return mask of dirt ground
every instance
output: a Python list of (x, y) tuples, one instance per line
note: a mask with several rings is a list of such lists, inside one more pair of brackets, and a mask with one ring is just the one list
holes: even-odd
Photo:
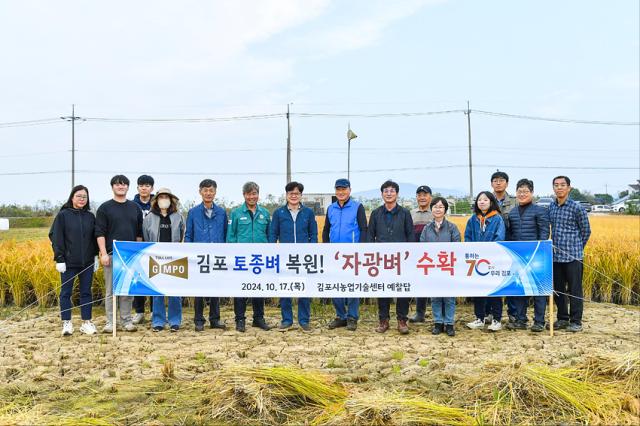
[[(640, 348), (640, 310), (636, 307), (589, 303), (585, 306), (584, 331), (576, 334), (558, 330), (553, 338), (547, 332), (535, 334), (528, 331), (503, 331), (495, 333), (465, 329), (464, 324), (472, 319), (472, 305), (458, 305), (456, 315), (456, 337), (432, 336), (430, 317), (425, 324), (411, 324), (411, 334), (402, 336), (393, 328), (381, 336), (373, 331), (377, 323), (375, 305), (362, 306), (362, 316), (356, 333), (344, 329), (328, 330), (326, 325), (333, 317), (332, 305), (313, 305), (311, 333), (298, 328), (284, 333), (274, 330), (266, 332), (248, 325), (246, 334), (234, 330), (232, 306), (223, 306), (222, 315), (228, 326), (228, 331), (209, 329), (197, 334), (193, 329), (192, 309), (184, 309), (182, 329), (177, 333), (150, 331), (148, 322), (135, 333), (119, 332), (115, 339), (108, 335), (85, 336), (79, 333), (79, 315), (74, 311), (75, 334), (68, 337), (60, 337), (60, 321), (56, 310), (28, 311), (0, 324), (0, 388), (12, 385), (42, 389), (57, 388), (83, 383), (95, 384), (94, 389), (105, 389), (160, 378), (162, 366), (169, 360), (175, 367), (175, 377), (187, 380), (195, 379), (201, 373), (233, 366), (295, 366), (305, 369), (320, 370), (337, 377), (343, 382), (397, 390), (428, 387), (432, 395), (447, 396), (454, 378), (479, 373), (488, 363), (516, 361), (562, 367), (574, 365), (589, 356), (611, 357), (626, 354)], [(275, 326), (279, 318), (279, 310), (267, 307), (267, 320)], [(98, 307), (93, 313), (99, 330), (105, 321), (104, 312)], [(4, 320), (17, 312), (6, 311), (1, 314)]]

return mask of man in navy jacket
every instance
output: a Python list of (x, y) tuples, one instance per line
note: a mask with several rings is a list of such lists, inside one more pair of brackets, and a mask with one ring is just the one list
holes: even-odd
[[(226, 240), (227, 226), (227, 215), (224, 209), (214, 204), (214, 201), (217, 189), (217, 185), (215, 181), (210, 179), (204, 179), (199, 186), (199, 192), (202, 198), (202, 203), (190, 209), (188, 213), (186, 221), (185, 242), (208, 243), (224, 243)], [(209, 316), (210, 328), (225, 329), (226, 327), (220, 319), (219, 297), (210, 297), (210, 311)], [(194, 302), (195, 318), (194, 316), (195, 331), (199, 332), (204, 330), (205, 319), (203, 315), (204, 309), (205, 298), (199, 297), (195, 297)]]
[[(301, 203), (301, 198), (304, 187), (300, 182), (290, 182), (285, 187), (287, 204), (275, 210), (272, 217), (271, 226), (269, 230), (269, 243), (318, 243), (317, 225), (313, 211)], [(280, 298), (282, 321), (279, 327), (279, 331), (286, 331), (292, 327), (293, 323), (292, 298)], [(298, 321), (303, 331), (309, 331), (311, 298), (298, 298)]]
[[(507, 241), (536, 241), (549, 239), (550, 233), (550, 225), (548, 209), (533, 203), (533, 193), (534, 185), (532, 181), (527, 179), (520, 179), (516, 187), (516, 195), (518, 206), (509, 211), (509, 221), (510, 225), (507, 231)], [(515, 322), (507, 323), (507, 328), (514, 330), (527, 328), (527, 308), (529, 301), (527, 296), (521, 297), (508, 297), (507, 303), (511, 302), (515, 310)], [(534, 323), (530, 330), (538, 333), (544, 330), (544, 320), (547, 302), (547, 296), (534, 296)]]

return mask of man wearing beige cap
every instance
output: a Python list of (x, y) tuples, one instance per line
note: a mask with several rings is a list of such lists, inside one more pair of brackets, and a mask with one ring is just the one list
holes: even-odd
[[(415, 241), (420, 241), (420, 236), (425, 226), (433, 220), (433, 217), (430, 209), (430, 205), (432, 198), (432, 192), (430, 187), (426, 185), (420, 185), (416, 191), (416, 198), (418, 206), (410, 212), (411, 214), (414, 226), (414, 231), (416, 235)], [(420, 323), (425, 321), (425, 315), (427, 302), (427, 298), (416, 298), (416, 314), (408, 320), (413, 323)]]

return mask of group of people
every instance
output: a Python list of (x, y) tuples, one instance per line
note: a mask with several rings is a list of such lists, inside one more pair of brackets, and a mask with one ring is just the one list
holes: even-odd
[[(125, 175), (116, 175), (110, 181), (114, 198), (100, 205), (95, 216), (90, 211), (89, 189), (81, 185), (75, 186), (53, 222), (50, 233), (56, 268), (61, 274), (60, 306), (63, 336), (74, 332), (71, 320), (71, 297), (74, 281), (78, 278), (82, 324), (80, 332), (94, 335), (97, 331), (92, 321), (92, 276), (99, 263), (104, 268), (106, 321), (103, 332), (111, 333), (116, 325), (111, 322), (112, 298), (112, 246), (114, 240), (123, 241), (222, 243), (318, 243), (318, 228), (313, 211), (302, 204), (303, 183), (291, 182), (285, 186), (286, 204), (276, 209), (272, 215), (259, 204), (259, 186), (254, 182), (246, 182), (242, 188), (244, 203), (229, 213), (215, 203), (217, 184), (213, 179), (205, 179), (198, 185), (202, 202), (189, 210), (185, 220), (178, 209), (179, 198), (167, 188), (159, 188), (153, 195), (154, 179), (146, 174), (137, 179), (137, 193), (132, 202), (126, 198), (130, 183)], [(482, 191), (475, 197), (472, 214), (464, 229), (464, 240), (469, 242), (545, 240), (552, 236), (554, 297), (558, 309), (554, 328), (577, 332), (582, 330), (582, 267), (583, 251), (590, 235), (589, 221), (584, 209), (569, 198), (571, 181), (567, 176), (554, 177), (552, 184), (556, 198), (548, 209), (534, 204), (534, 183), (524, 178), (517, 182), (515, 198), (506, 192), (510, 177), (499, 170), (491, 176), (492, 191)], [(322, 237), (324, 243), (391, 242), (461, 242), (461, 231), (446, 218), (450, 206), (444, 197), (432, 197), (430, 186), (419, 186), (416, 192), (417, 208), (410, 211), (398, 204), (399, 184), (388, 179), (380, 188), (383, 204), (371, 212), (368, 222), (363, 204), (352, 198), (350, 180), (342, 178), (335, 182), (335, 201), (328, 207)], [(182, 321), (182, 301), (180, 297), (170, 297), (152, 296), (150, 306), (152, 331), (159, 332), (168, 327), (173, 333), (180, 329)], [(486, 328), (494, 332), (502, 329), (503, 300), (499, 297), (474, 297), (475, 319), (465, 325), (471, 329)], [(455, 297), (431, 298), (434, 334), (455, 335)], [(135, 331), (144, 320), (146, 296), (120, 296), (118, 301), (120, 326), (126, 331)], [(359, 319), (359, 298), (333, 298), (336, 316), (328, 327), (356, 331)], [(209, 305), (209, 328), (226, 329), (226, 324), (220, 318), (220, 299), (195, 297), (194, 331), (203, 332), (207, 323), (204, 314), (207, 301)], [(409, 319), (410, 298), (397, 298), (395, 307), (398, 333), (409, 334), (409, 323), (424, 322), (428, 299), (417, 298), (415, 315)], [(528, 329), (529, 296), (506, 297), (508, 319), (507, 328), (514, 330)], [(532, 297), (534, 313), (531, 331), (538, 332), (545, 330), (546, 296)], [(266, 331), (272, 328), (264, 318), (264, 298), (251, 298), (253, 313), (252, 326)], [(294, 325), (292, 298), (280, 298), (281, 319), (278, 329), (285, 332)], [(311, 303), (310, 298), (298, 298), (297, 320), (301, 330), (310, 331)], [(391, 298), (378, 298), (378, 334), (389, 330)], [(240, 332), (246, 332), (247, 298), (234, 298), (235, 329)]]

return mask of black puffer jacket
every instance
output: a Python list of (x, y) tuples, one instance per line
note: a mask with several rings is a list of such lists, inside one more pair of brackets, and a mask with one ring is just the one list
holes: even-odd
[(415, 235), (413, 229), (413, 223), (410, 212), (406, 209), (398, 205), (391, 211), (391, 220), (388, 225), (384, 218), (387, 214), (387, 210), (383, 204), (372, 212), (369, 220), (368, 231), (368, 242), (377, 242), (381, 243), (392, 242), (415, 242)]
[(543, 207), (532, 203), (527, 206), (521, 214), (519, 206), (514, 207), (509, 213), (509, 221), (510, 225), (507, 232), (507, 241), (522, 241), (545, 240), (549, 239), (550, 231), (549, 209)]
[(54, 254), (54, 259), (56, 263), (66, 263), (67, 268), (74, 267), (84, 268), (94, 262), (94, 257), (98, 252), (96, 240), (94, 236), (95, 222), (95, 218), (94, 214), (87, 210), (79, 210), (71, 208), (63, 208), (56, 217), (49, 232), (49, 238), (51, 241)]

